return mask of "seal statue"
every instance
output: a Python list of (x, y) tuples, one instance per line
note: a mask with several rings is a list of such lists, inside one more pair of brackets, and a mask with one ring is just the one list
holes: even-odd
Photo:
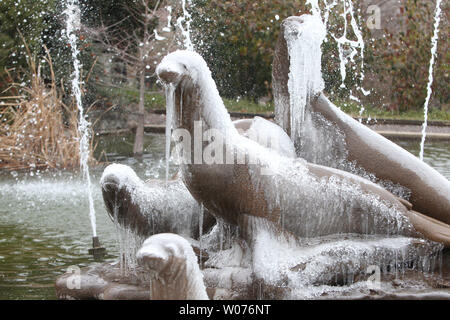
[[(377, 182), (386, 188), (409, 201), (415, 210), (431, 218), (433, 222), (439, 221), (442, 237), (450, 238), (450, 182), (434, 169), (407, 151), (352, 118), (343, 112), (326, 98), (324, 94), (320, 92), (313, 96), (314, 91), (306, 104), (304, 118), (299, 131), (295, 136), (291, 136), (297, 150), (297, 155), (312, 163), (333, 167), (354, 173)], [(289, 51), (290, 42), (298, 40), (294, 33), (300, 34), (310, 32), (305, 22), (308, 15), (298, 17), (291, 17), (283, 21), (279, 38), (276, 47), (273, 65), (273, 88), (277, 123), (284, 128), (287, 133), (291, 135), (291, 117), (289, 80), (292, 75), (290, 68), (299, 61), (292, 61)], [(423, 222), (429, 221), (426, 217), (422, 216)], [(296, 77), (308, 76), (296, 73)], [(320, 56), (320, 51), (315, 53)]]
[(151, 273), (152, 277), (150, 287), (150, 297), (154, 300), (204, 300), (208, 299), (201, 271), (197, 262), (197, 258), (190, 244), (183, 237), (173, 234), (156, 234), (146, 240), (136, 255), (138, 263)]
[[(206, 209), (200, 218), (201, 209), (199, 204), (191, 195), (178, 175), (169, 181), (155, 180), (142, 181), (130, 167), (120, 164), (112, 164), (105, 168), (100, 181), (104, 201), (107, 212), (112, 220), (131, 230), (136, 234), (145, 237), (160, 233), (173, 233), (182, 235), (189, 238), (198, 239), (200, 234), (206, 234), (214, 225), (216, 220)], [(294, 146), (288, 135), (279, 126), (272, 122), (259, 117), (252, 119), (246, 119), (233, 122), (237, 130), (243, 135), (284, 156), (294, 158), (295, 154)], [(202, 218), (202, 233), (199, 223)]]
[[(104, 171), (100, 182), (106, 210), (112, 220), (131, 230), (136, 234), (145, 237), (160, 233), (174, 233), (198, 240), (200, 233), (200, 206), (190, 194), (181, 180), (177, 178), (168, 181), (150, 180), (145, 182), (138, 177), (132, 168), (121, 164), (111, 164)], [(206, 233), (215, 223), (215, 218), (206, 211), (203, 216), (202, 231)]]
[[(195, 163), (192, 156), (195, 152), (196, 142), (189, 143), (193, 151), (184, 160), (181, 166), (182, 178), (186, 186), (195, 199), (203, 204), (213, 214), (223, 219), (228, 223), (245, 227), (245, 220), (249, 217), (260, 217), (298, 237), (311, 237), (341, 233), (379, 234), (402, 235), (413, 237), (428, 237), (432, 240), (448, 243), (449, 239), (435, 233), (442, 226), (433, 220), (425, 229), (416, 230), (414, 223), (424, 215), (410, 210), (410, 205), (374, 183), (355, 175), (340, 170), (309, 163), (303, 160), (284, 157), (239, 134), (224, 106), (206, 63), (197, 53), (186, 51), (176, 51), (166, 56), (158, 66), (156, 71), (160, 80), (167, 85), (174, 87), (174, 113), (178, 127), (187, 131), (193, 138), (198, 127), (196, 123), (200, 122), (204, 131), (214, 129), (216, 135), (214, 141), (217, 147), (214, 152), (216, 156), (212, 163)], [(202, 147), (208, 147), (208, 141), (203, 141)]]
[(58, 277), (55, 285), (57, 297), (63, 299), (140, 300), (160, 300), (164, 299), (177, 300), (204, 300), (208, 298), (202, 275), (193, 249), (187, 240), (178, 235), (166, 233), (152, 236), (145, 240), (136, 255), (137, 265), (133, 272), (126, 274), (116, 265), (109, 263), (92, 265), (84, 268), (79, 274), (67, 273)]

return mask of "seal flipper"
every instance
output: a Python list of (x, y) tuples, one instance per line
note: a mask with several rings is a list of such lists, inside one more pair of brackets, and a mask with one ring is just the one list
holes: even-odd
[(408, 210), (412, 210), (413, 206), (410, 202), (400, 197), (397, 197), (398, 201), (402, 203), (406, 208)]
[(408, 201), (402, 198), (397, 197), (400, 203), (405, 206), (407, 210), (406, 214), (412, 224), (417, 231), (424, 235), (427, 239), (444, 244), (446, 247), (450, 247), (450, 225), (443, 222), (435, 219), (413, 210), (413, 205)]
[(415, 229), (426, 237), (427, 239), (444, 244), (446, 247), (450, 247), (450, 225), (420, 213), (413, 210), (408, 210), (407, 215), (410, 221), (413, 225)]

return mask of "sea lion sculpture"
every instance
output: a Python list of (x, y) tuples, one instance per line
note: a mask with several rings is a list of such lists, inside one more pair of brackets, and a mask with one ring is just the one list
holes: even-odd
[[(137, 268), (126, 275), (116, 266), (109, 263), (95, 264), (81, 269), (78, 274), (69, 272), (58, 277), (55, 287), (57, 298), (63, 299), (141, 300), (158, 299), (206, 299), (206, 292), (210, 299), (302, 299), (321, 298), (324, 292), (329, 294), (335, 291), (348, 298), (350, 293), (355, 298), (367, 297), (376, 298), (391, 298), (398, 293), (401, 298), (401, 288), (411, 294), (410, 281), (397, 283), (394, 293), (389, 282), (390, 276), (386, 274), (386, 287), (382, 282), (376, 296), (364, 282), (367, 278), (366, 271), (369, 266), (402, 268), (402, 264), (413, 261), (418, 267), (425, 266), (431, 267), (434, 261), (425, 255), (416, 259), (422, 250), (427, 250), (428, 242), (401, 237), (379, 239), (365, 236), (343, 240), (341, 234), (329, 238), (310, 239), (304, 248), (281, 241), (279, 235), (273, 233), (265, 234), (268, 230), (263, 228), (252, 236), (263, 239), (255, 241), (251, 250), (244, 241), (236, 242), (231, 248), (212, 252), (202, 271), (198, 266), (192, 249), (184, 238), (173, 234), (158, 234), (147, 239), (137, 254)], [(436, 288), (436, 278), (430, 278), (430, 285), (425, 283), (424, 292), (418, 291), (418, 297), (422, 299), (427, 296), (427, 288)], [(285, 277), (291, 277), (294, 281), (287, 283)], [(258, 278), (265, 279), (264, 283), (259, 282)]]
[[(449, 243), (450, 238), (441, 238), (422, 229), (416, 230), (414, 226), (418, 219), (423, 219), (423, 215), (410, 210), (402, 201), (381, 187), (361, 177), (339, 170), (309, 163), (301, 159), (292, 159), (272, 153), (266, 148), (238, 133), (220, 97), (209, 69), (201, 56), (196, 53), (187, 51), (176, 51), (166, 56), (158, 66), (156, 71), (160, 81), (173, 88), (174, 97), (166, 97), (174, 102), (174, 112), (177, 129), (187, 130), (193, 138), (200, 122), (203, 132), (214, 129), (215, 158), (213, 162), (208, 164), (195, 162), (195, 152), (199, 145), (199, 141), (188, 141), (191, 151), (181, 165), (182, 178), (191, 194), (213, 214), (231, 224), (238, 225), (245, 230), (249, 218), (258, 217), (297, 237), (313, 237), (341, 233), (379, 234), (402, 235), (410, 237), (427, 237)], [(435, 231), (441, 227), (438, 222), (434, 222), (433, 227)], [(203, 141), (199, 147), (208, 147), (207, 141)]]
[[(310, 72), (320, 76), (320, 80), (316, 80), (314, 85), (308, 86), (311, 90), (302, 97), (295, 96), (296, 101), (292, 101), (290, 92), (296, 92), (293, 79), (308, 78), (310, 74), (295, 73), (292, 78), (292, 71), (297, 71), (302, 64), (297, 51), (307, 52), (320, 58), (321, 54), (320, 47), (322, 39), (312, 37), (318, 28), (312, 16), (303, 15), (299, 17), (290, 17), (283, 21), (279, 38), (276, 46), (273, 64), (273, 90), (275, 105), (276, 122), (290, 135), (296, 147), (297, 155), (310, 162), (340, 169), (368, 178), (409, 201), (413, 209), (424, 214), (415, 224), (416, 228), (435, 235), (434, 240), (449, 244), (450, 234), (450, 182), (434, 169), (407, 151), (350, 117), (329, 101), (321, 91), (319, 81), (321, 82), (320, 63), (317, 64), (316, 69)], [(431, 231), (430, 225), (424, 226), (429, 222), (440, 226), (438, 230)], [(293, 109), (295, 103), (303, 104), (304, 111)], [(319, 43), (319, 50), (316, 42), (312, 47), (311, 40)], [(291, 50), (296, 50), (293, 60)], [(304, 113), (293, 115), (290, 111)], [(298, 120), (296, 124), (293, 120), (294, 116)], [(296, 131), (291, 127), (296, 126)]]
[(182, 237), (178, 235), (166, 233), (154, 235), (147, 239), (137, 253), (137, 258), (138, 264), (142, 266), (151, 273), (150, 296), (152, 300), (204, 300), (208, 299), (201, 271), (197, 262), (197, 258), (189, 242)]
[[(197, 240), (201, 234), (206, 234), (215, 223), (215, 218), (205, 209), (203, 215), (200, 218), (201, 209), (199, 204), (191, 195), (178, 175), (166, 182), (162, 180), (149, 180), (145, 182), (138, 177), (132, 168), (121, 164), (112, 164), (105, 168), (100, 181), (104, 201), (107, 212), (112, 220), (129, 229), (139, 236), (146, 237), (159, 233), (176, 233)], [(238, 120), (233, 122), (239, 133), (259, 143), (284, 156), (294, 158), (295, 152), (294, 146), (288, 135), (277, 124), (259, 117), (251, 119)], [(202, 219), (202, 233), (199, 224)]]
[[(425, 263), (430, 253), (438, 251), (441, 246), (408, 236), (421, 237), (410, 220), (421, 215), (411, 211), (398, 198), (371, 182), (342, 171), (306, 163), (302, 160), (282, 156), (238, 133), (237, 127), (249, 125), (233, 125), (221, 101), (205, 62), (197, 53), (179, 51), (166, 56), (158, 68), (158, 75), (163, 81), (175, 84), (175, 112), (180, 127), (195, 129), (195, 119), (201, 119), (205, 129), (220, 128), (213, 141), (224, 139), (225, 158), (244, 159), (243, 163), (221, 163), (203, 164), (189, 163), (190, 157), (180, 166), (183, 180), (196, 199), (219, 218), (239, 226), (250, 247), (243, 246), (215, 252), (207, 260), (203, 273), (213, 298), (255, 298), (255, 286), (262, 288), (258, 279), (264, 279), (264, 292), (269, 295), (257, 295), (270, 298), (299, 297), (285, 282), (286, 275), (296, 280), (308, 276), (299, 284), (333, 283), (332, 275), (341, 270), (339, 261), (349, 267), (347, 271), (361, 273), (370, 262), (392, 265), (392, 259), (401, 264), (422, 254)], [(197, 273), (185, 272), (179, 252), (190, 253), (191, 261), (193, 254), (185, 241), (171, 236), (152, 236), (137, 253), (138, 269), (131, 279), (117, 280), (119, 270), (107, 264), (94, 266), (81, 272), (81, 289), (71, 289), (66, 286), (71, 274), (59, 277), (56, 285), (58, 298), (90, 298), (110, 299), (137, 298), (148, 299), (150, 295), (157, 298), (205, 298), (204, 290), (195, 290), (200, 296), (185, 294), (189, 277), (199, 278)], [(361, 241), (341, 243), (335, 241), (341, 232), (361, 232)], [(161, 279), (168, 283), (177, 283), (184, 289), (179, 293), (168, 291)], [(395, 237), (380, 241), (376, 234), (390, 234)], [(330, 237), (308, 238), (298, 242), (298, 237), (315, 237), (319, 235), (331, 235)], [(298, 251), (300, 243), (307, 247), (305, 251)], [(218, 155), (221, 148), (214, 148), (214, 153)], [(203, 141), (202, 147), (211, 141)], [(199, 280), (195, 286), (202, 287)], [(321, 271), (316, 270), (317, 263)]]
[[(102, 193), (106, 209), (111, 219), (123, 227), (127, 228), (143, 238), (160, 233), (175, 233), (193, 239), (199, 239), (200, 233), (207, 232), (215, 223), (215, 218), (206, 211), (200, 218), (201, 208), (197, 201), (193, 198), (180, 179), (176, 178), (168, 181), (152, 180), (145, 182), (138, 177), (132, 168), (121, 164), (111, 164), (104, 171), (100, 183), (102, 187)], [(202, 218), (202, 232), (200, 232), (200, 222)]]
[(60, 276), (55, 283), (56, 294), (59, 299), (70, 299), (135, 300), (204, 300), (208, 298), (201, 271), (197, 262), (197, 258), (189, 242), (180, 235), (166, 233), (154, 235), (146, 239), (136, 255), (137, 265), (133, 272), (126, 275), (118, 268), (108, 263), (104, 264), (96, 264), (83, 269), (79, 274), (67, 273)]

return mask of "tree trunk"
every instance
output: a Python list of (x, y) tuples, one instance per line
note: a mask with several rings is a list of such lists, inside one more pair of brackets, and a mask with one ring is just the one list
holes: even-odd
[(138, 115), (136, 132), (133, 151), (134, 157), (142, 157), (143, 153), (144, 126), (144, 122), (145, 112), (144, 108), (145, 80), (145, 71), (142, 70), (140, 76), (139, 102), (138, 109)]

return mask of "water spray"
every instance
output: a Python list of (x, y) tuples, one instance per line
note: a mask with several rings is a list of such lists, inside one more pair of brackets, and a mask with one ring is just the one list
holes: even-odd
[(91, 189), (91, 183), (88, 163), (90, 150), (89, 149), (89, 142), (90, 136), (89, 129), (90, 123), (86, 120), (82, 103), (82, 95), (80, 86), (81, 82), (80, 76), (81, 64), (78, 57), (80, 52), (77, 45), (77, 32), (79, 32), (81, 24), (81, 12), (78, 0), (67, 0), (65, 13), (66, 17), (66, 26), (65, 33), (70, 45), (74, 70), (72, 76), (71, 84), (72, 88), (72, 92), (75, 98), (79, 114), (79, 121), (78, 130), (81, 136), (80, 143), (80, 164), (85, 180), (86, 178), (89, 204), (89, 212), (93, 236), (93, 248), (89, 250), (89, 253), (93, 255), (96, 259), (103, 255), (106, 251), (105, 248), (100, 247), (100, 243), (96, 233), (96, 221), (94, 204)]
[(437, 48), (439, 36), (439, 27), (441, 16), (441, 0), (437, 0), (434, 21), (434, 31), (433, 36), (431, 40), (432, 45), (431, 50), (431, 56), (430, 60), (428, 77), (427, 90), (427, 94), (424, 105), (424, 121), (422, 127), (422, 135), (420, 147), (420, 152), (419, 157), (423, 162), (424, 152), (424, 147), (425, 143), (427, 126), (428, 118), (428, 110), (429, 104), (431, 97), (432, 92), (433, 76), (433, 69), (437, 53)]

